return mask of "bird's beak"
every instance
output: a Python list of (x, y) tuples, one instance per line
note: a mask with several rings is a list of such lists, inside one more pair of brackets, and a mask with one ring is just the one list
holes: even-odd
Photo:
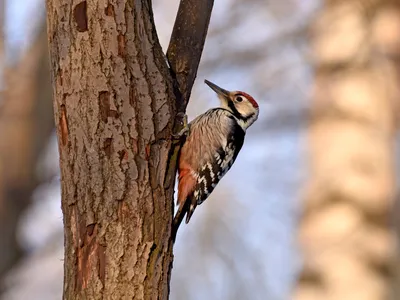
[(212, 90), (216, 92), (220, 99), (222, 99), (226, 101), (230, 98), (229, 97), (230, 92), (226, 90), (221, 88), (215, 84), (207, 80), (205, 80), (205, 82)]

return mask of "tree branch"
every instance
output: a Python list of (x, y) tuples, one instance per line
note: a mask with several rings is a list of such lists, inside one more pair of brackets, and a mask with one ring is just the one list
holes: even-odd
[(181, 96), (177, 97), (178, 105), (177, 103), (178, 112), (184, 112), (186, 108), (196, 76), (206, 37), (214, 0), (181, 0), (167, 53), (167, 57)]
[[(183, 129), (183, 120), (197, 72), (205, 42), (214, 1), (215, 0), (181, 0), (167, 52), (167, 56), (174, 81), (174, 90), (175, 90), (177, 114), (174, 129), (175, 134)], [(174, 185), (178, 159), (181, 142), (173, 144), (170, 151), (167, 171), (164, 183), (165, 187), (170, 187), (170, 184)], [(172, 239), (174, 244), (178, 228), (173, 228)]]

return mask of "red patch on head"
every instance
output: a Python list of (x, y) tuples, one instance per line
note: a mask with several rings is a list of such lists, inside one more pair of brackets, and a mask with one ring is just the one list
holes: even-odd
[(238, 93), (237, 91), (237, 95), (241, 95), (247, 98), (251, 104), (252, 104), (254, 108), (258, 108), (259, 106), (258, 104), (253, 97), (248, 94), (244, 92), (239, 91)]

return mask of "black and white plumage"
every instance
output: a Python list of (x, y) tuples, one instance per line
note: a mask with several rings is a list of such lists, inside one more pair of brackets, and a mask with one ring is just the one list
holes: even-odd
[[(223, 121), (228, 123), (227, 134), (220, 137), (221, 145), (217, 146), (217, 148), (213, 148), (213, 152), (207, 154), (207, 150), (204, 151), (205, 156), (201, 159), (202, 163), (195, 175), (197, 179), (193, 194), (193, 202), (196, 202), (198, 206), (210, 195), (219, 181), (227, 172), (233, 164), (244, 142), (245, 131), (238, 125), (234, 117), (227, 111), (225, 109), (217, 108), (209, 111), (208, 114), (202, 115), (203, 118), (207, 118), (226, 119)], [(200, 154), (202, 149), (206, 145), (199, 145)], [(201, 125), (201, 121), (197, 120), (197, 125)]]
[(179, 208), (174, 219), (174, 239), (177, 230), (186, 213), (186, 223), (188, 223), (196, 207), (205, 201), (212, 192), (222, 178), (229, 170), (235, 161), (242, 147), (246, 131), (258, 118), (259, 110), (257, 102), (249, 95), (239, 91), (229, 92), (206, 80), (205, 82), (217, 93), (221, 103), (220, 107), (211, 109), (194, 119), (188, 126), (188, 134), (186, 140), (181, 149), (178, 168), (179, 175), (178, 196), (178, 201)]

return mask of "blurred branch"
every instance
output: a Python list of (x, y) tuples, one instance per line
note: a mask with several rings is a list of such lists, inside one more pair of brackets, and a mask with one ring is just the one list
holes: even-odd
[[(2, 92), (4, 85), (4, 81), (3, 83), (4, 78), (5, 58), (5, 40), (4, 42), (5, 36), (4, 32), (5, 26), (5, 20), (4, 16), (5, 8), (5, 0), (0, 0), (0, 102), (3, 99), (3, 92)], [(1, 103), (0, 103), (0, 107), (1, 107)]]
[(4, 50), (4, 44), (5, 32), (4, 34), (5, 26), (5, 0), (0, 0), (0, 66), (3, 67), (4, 59), (4, 55), (5, 51)]
[[(222, 46), (221, 52), (224, 53), (224, 59), (222, 60), (217, 56), (207, 59), (202, 62), (202, 68), (213, 69), (219, 66), (229, 66), (234, 65), (238, 67), (252, 65), (256, 65), (260, 63), (260, 61), (265, 61), (269, 58), (276, 61), (276, 53), (272, 53), (275, 52), (280, 53), (285, 44), (292, 44), (298, 41), (304, 43), (306, 37), (308, 32), (308, 20), (300, 23), (298, 22), (285, 26), (276, 33), (253, 46), (245, 49), (238, 49), (234, 51), (229, 43), (225, 46), (227, 47)], [(232, 25), (228, 23), (215, 32), (223, 31), (227, 32)]]
[(167, 53), (167, 57), (174, 76), (175, 76), (182, 99), (178, 105), (178, 111), (184, 111), (187, 105), (190, 96), (191, 90), (195, 80), (207, 33), (214, 0), (181, 0)]
[(36, 40), (17, 65), (10, 69), (5, 69), (5, 78), (7, 88), (4, 92), (4, 97), (0, 114), (0, 234), (1, 238), (0, 253), (0, 278), (20, 256), (21, 252), (16, 240), (16, 228), (20, 215), (30, 202), (30, 197), (38, 182), (35, 170), (37, 161), (53, 129), (50, 78), (48, 67), (48, 57), (47, 42), (45, 26), (42, 26)]

